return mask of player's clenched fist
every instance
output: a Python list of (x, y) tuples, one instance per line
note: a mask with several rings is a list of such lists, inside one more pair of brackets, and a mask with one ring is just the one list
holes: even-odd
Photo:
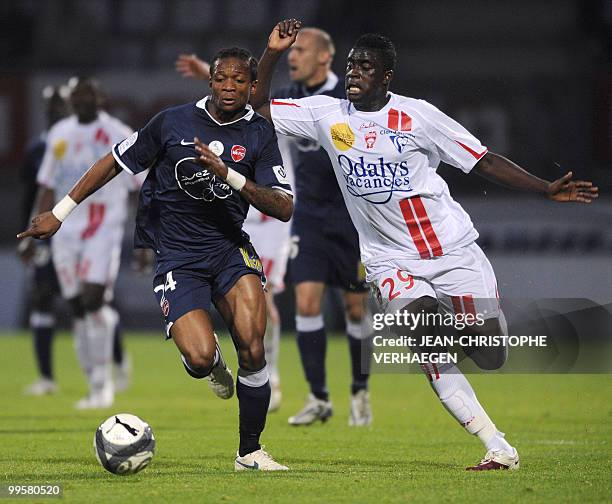
[(283, 20), (276, 24), (270, 35), (268, 42), (268, 50), (282, 52), (289, 48), (295, 41), (298, 33), (302, 25), (301, 21), (291, 18), (293, 19)]
[(18, 239), (29, 237), (33, 237), (39, 239), (47, 239), (54, 235), (61, 226), (62, 222), (56, 218), (54, 214), (50, 211), (39, 214), (33, 218), (30, 226), (27, 230), (22, 232), (17, 235)]

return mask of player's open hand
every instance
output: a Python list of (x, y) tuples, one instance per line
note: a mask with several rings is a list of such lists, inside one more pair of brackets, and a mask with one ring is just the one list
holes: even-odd
[(17, 235), (17, 239), (21, 239), (31, 237), (38, 239), (47, 239), (54, 235), (61, 226), (62, 223), (55, 217), (51, 211), (47, 211), (34, 217), (31, 222), (30, 226), (27, 230), (22, 232)]
[(219, 177), (223, 180), (227, 179), (228, 172), (228, 168), (220, 158), (204, 143), (196, 136), (194, 140), (196, 150), (199, 156), (196, 160), (196, 162), (213, 173), (215, 175)]
[(598, 187), (593, 186), (592, 182), (579, 180), (575, 181), (570, 180), (573, 176), (573, 172), (568, 172), (566, 175), (550, 183), (547, 191), (549, 199), (560, 202), (573, 202), (590, 203), (598, 197)]
[(202, 80), (208, 80), (210, 77), (210, 67), (209, 63), (199, 58), (194, 54), (187, 55), (185, 54), (180, 54), (175, 62), (175, 68), (178, 73), (187, 78), (194, 78)]
[(301, 21), (291, 18), (293, 19), (284, 20), (276, 24), (270, 35), (268, 42), (268, 50), (278, 52), (282, 52), (289, 48), (295, 41), (298, 33), (302, 25)]

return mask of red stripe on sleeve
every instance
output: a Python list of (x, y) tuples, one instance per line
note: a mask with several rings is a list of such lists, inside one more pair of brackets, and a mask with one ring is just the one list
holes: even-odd
[(463, 148), (478, 160), (479, 160), (488, 152), (488, 148), (484, 147), (486, 148), (480, 153), (477, 152), (461, 142), (460, 142), (456, 140), (454, 141)]
[(279, 101), (279, 100), (272, 99), (271, 101), (271, 105), (280, 105), (291, 106), (300, 108), (300, 105), (299, 105), (295, 103)]
[(388, 129), (396, 130), (398, 129), (399, 119), (399, 114), (398, 110), (394, 109), (390, 109), (388, 113)]
[(428, 217), (427, 213), (420, 196), (416, 196), (411, 199), (417, 216), (426, 238), (432, 250), (433, 256), (443, 256), (443, 251), (441, 245), (434, 230)]
[(426, 259), (430, 258), (430, 253), (424, 239), (418, 226), (414, 213), (410, 204), (410, 199), (405, 199), (400, 201), (400, 206), (402, 213), (410, 234), (421, 257), (421, 258)]

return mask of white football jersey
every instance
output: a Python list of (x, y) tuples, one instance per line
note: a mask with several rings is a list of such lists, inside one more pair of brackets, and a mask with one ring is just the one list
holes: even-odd
[[(100, 110), (96, 120), (88, 124), (80, 124), (75, 114), (60, 121), (50, 129), (47, 140), (47, 148), (37, 178), (39, 184), (54, 190), (56, 201), (61, 200), (84, 173), (99, 159), (110, 152), (112, 145), (121, 141), (133, 132), (130, 128), (117, 119)], [(85, 239), (90, 237), (102, 227), (122, 226), (127, 215), (128, 193), (137, 190), (142, 182), (142, 178), (131, 177), (123, 171), (110, 182), (90, 196), (76, 208), (66, 220), (58, 232), (58, 236), (70, 236)]]
[(464, 128), (428, 102), (389, 93), (390, 100), (381, 110), (373, 112), (358, 111), (349, 101), (325, 96), (316, 96), (299, 99), (271, 100), (271, 113), (276, 132), (318, 141), (329, 155), (350, 216), (359, 234), (362, 261), (368, 272), (368, 281), (378, 265), (393, 263), (393, 258), (434, 258), (473, 242), (478, 235), (467, 213), (450, 195), (447, 184), (436, 172), (439, 162), (443, 161), (468, 173), (487, 152), (487, 148)]

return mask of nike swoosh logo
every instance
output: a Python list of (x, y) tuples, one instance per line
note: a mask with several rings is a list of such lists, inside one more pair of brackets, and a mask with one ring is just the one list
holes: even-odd
[(243, 463), (238, 460), (236, 460), (237, 463), (242, 466), (246, 468), (255, 470), (259, 469), (259, 466), (257, 462), (254, 462), (253, 465), (248, 465)]
[(185, 146), (191, 145), (195, 145), (195, 143), (193, 142), (186, 142), (185, 139), (182, 139), (180, 143)]

